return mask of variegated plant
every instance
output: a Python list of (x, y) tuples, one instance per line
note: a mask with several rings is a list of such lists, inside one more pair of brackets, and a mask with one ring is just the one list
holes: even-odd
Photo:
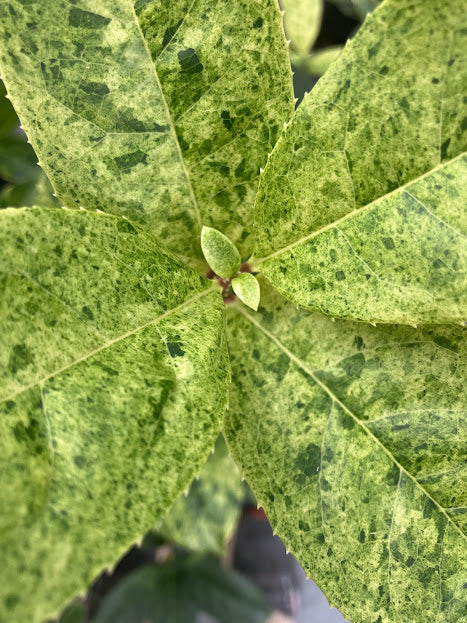
[[(64, 209), (42, 206), (0, 212), (1, 471), (0, 476), (0, 619), (12, 623), (41, 623), (157, 522), (168, 534), (181, 529), (182, 503), (164, 520), (167, 509), (200, 471), (221, 429), (235, 460), (277, 532), (309, 574), (352, 623), (458, 623), (465, 615), (466, 452), (465, 379), (467, 145), (465, 90), (466, 23), (464, 6), (456, 0), (384, 0), (290, 119), (294, 103), (286, 41), (276, 0), (6, 0), (0, 4), (0, 66), (8, 95)], [(231, 469), (223, 457), (217, 465)]]

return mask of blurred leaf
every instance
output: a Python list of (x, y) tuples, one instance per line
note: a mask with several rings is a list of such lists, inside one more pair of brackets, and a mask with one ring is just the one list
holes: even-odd
[(6, 90), (2, 81), (0, 81), (0, 138), (8, 134), (15, 129), (15, 127), (19, 125), (19, 120), (11, 103), (6, 97)]
[(75, 601), (67, 607), (65, 609), (59, 618), (58, 623), (84, 623), (85, 619), (85, 609), (83, 603), (78, 601)]
[(382, 0), (328, 0), (331, 2), (345, 15), (352, 17), (356, 17), (362, 20), (366, 17), (367, 13), (372, 11), (380, 4)]
[(33, 181), (24, 183), (16, 186), (10, 184), (3, 187), (0, 192), (0, 208), (15, 207), (30, 207), (34, 206), (49, 207), (60, 207), (60, 202), (53, 195), (53, 189), (45, 173), (37, 167), (36, 177)]
[(315, 42), (321, 27), (323, 8), (323, 0), (280, 0), (280, 3), (285, 12), (284, 18), (286, 35), (290, 38), (294, 49), (301, 54), (306, 54), (312, 47)]
[(201, 471), (199, 478), (193, 482), (187, 495), (181, 494), (157, 527), (157, 532), (169, 540), (195, 551), (211, 551), (224, 555), (225, 546), (235, 530), (239, 513), (245, 490), (238, 469), (229, 454), (222, 436), (219, 436), (214, 453), (210, 457)]
[(93, 623), (195, 623), (200, 613), (204, 613), (214, 617), (221, 623), (263, 623), (271, 613), (271, 608), (262, 593), (250, 582), (235, 572), (223, 569), (215, 558), (186, 555), (161, 565), (148, 565), (140, 568), (128, 576), (112, 591), (105, 597)]
[(16, 134), (0, 138), (0, 178), (13, 184), (19, 184), (34, 181), (37, 177), (38, 168), (37, 161), (34, 151), (31, 146), (27, 143), (24, 134)]
[(323, 75), (328, 68), (339, 56), (343, 50), (343, 46), (337, 45), (321, 49), (304, 56), (291, 53), (291, 61), (293, 65), (302, 71), (310, 75), (319, 76)]

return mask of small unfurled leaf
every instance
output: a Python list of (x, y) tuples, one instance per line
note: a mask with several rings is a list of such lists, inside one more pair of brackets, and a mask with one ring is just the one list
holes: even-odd
[(192, 551), (217, 553), (223, 557), (228, 542), (235, 530), (245, 490), (237, 467), (229, 454), (222, 436), (219, 436), (214, 453), (208, 459), (197, 478), (193, 481), (187, 495), (182, 493), (156, 527), (157, 532), (167, 539), (187, 548)]
[(156, 236), (161, 243), (199, 267), (202, 261), (199, 237), (202, 223), (220, 228), (241, 244), (244, 256), (252, 251), (252, 210), (260, 172), (294, 106), (291, 72), (277, 0), (259, 0), (242, 2), (175, 0), (81, 0), (77, 3), (65, 0), (13, 1), (0, 4), (0, 71), (24, 128), (62, 203), (126, 216)]
[(0, 543), (3, 561), (0, 570), (0, 621), (39, 623), (62, 607), (76, 592), (83, 589), (105, 565), (111, 564), (158, 520), (199, 471), (220, 432), (229, 378), (224, 331), (224, 307), (221, 297), (206, 280), (163, 249), (155, 240), (122, 218), (76, 210), (26, 208), (0, 211), (0, 445)]
[(397, 326), (373, 327), (367, 324), (341, 320), (334, 322), (322, 315), (297, 309), (262, 282), (262, 305), (255, 315), (239, 305), (228, 306), (229, 349), (233, 371), (230, 402), (224, 429), (229, 447), (274, 529), (307, 572), (318, 583), (332, 605), (337, 606), (348, 620), (358, 623), (427, 623), (459, 623), (465, 615), (465, 535), (467, 528), (467, 472), (465, 468), (466, 405), (466, 340), (461, 327), (442, 326), (419, 329)]
[(301, 54), (307, 54), (310, 50), (315, 42), (321, 27), (323, 8), (323, 0), (280, 0), (280, 4), (285, 11), (284, 18), (286, 35), (290, 40), (295, 51)]
[(398, 0), (387, 0), (371, 14), (337, 60), (301, 104), (275, 148), (262, 177), (256, 204), (255, 220), (257, 231), (256, 254), (262, 271), (284, 295), (298, 305), (327, 314), (372, 322), (413, 324), (422, 323), (456, 323), (466, 320), (466, 223), (465, 214), (467, 133), (462, 131), (467, 105), (460, 95), (467, 78), (463, 56), (466, 44), (465, 10), (457, 0), (403, 3)]
[(258, 281), (254, 275), (250, 273), (241, 273), (232, 280), (232, 288), (237, 297), (246, 305), (256, 311), (258, 308), (260, 301), (260, 287)]
[(203, 557), (191, 555), (179, 555), (174, 560), (158, 565), (147, 565), (135, 571), (122, 580), (104, 599), (92, 623), (147, 623), (151, 621), (158, 623), (194, 623), (200, 620), (201, 613), (213, 618), (220, 623), (265, 623), (272, 610), (266, 598), (255, 585), (236, 572), (223, 569), (214, 557)]
[(237, 273), (241, 265), (241, 260), (239, 252), (233, 243), (222, 233), (216, 229), (204, 226), (201, 233), (201, 247), (205, 258), (209, 266), (214, 272), (218, 276), (228, 279)]

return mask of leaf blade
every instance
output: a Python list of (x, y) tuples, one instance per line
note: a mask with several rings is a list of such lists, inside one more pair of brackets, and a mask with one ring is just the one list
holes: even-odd
[[(0, 236), (2, 240), (2, 370), (1, 388), (2, 466), (2, 547), (8, 564), (2, 577), (2, 611), (9, 620), (41, 620), (92, 579), (93, 575), (145, 532), (192, 479), (218, 435), (224, 408), (228, 375), (223, 324), (223, 305), (218, 294), (211, 291), (208, 282), (159, 248), (155, 242), (121, 218), (72, 210), (6, 210), (0, 214)], [(18, 597), (18, 581), (28, 588), (28, 600)], [(146, 487), (150, 481), (153, 492), (148, 498)]]
[[(182, 256), (199, 265), (201, 257), (196, 232), (200, 230), (201, 221), (225, 229), (239, 238), (247, 225), (260, 171), (280, 129), (293, 110), (291, 76), (277, 6), (272, 0), (241, 6), (235, 14), (221, 2), (136, 3), (101, 0), (71, 7), (65, 2), (34, 5), (17, 2), (0, 10), (0, 32), (8, 42), (2, 49), (2, 73), (24, 126), (46, 172), (63, 204), (107, 211), (129, 217)], [(246, 81), (245, 68), (253, 62), (265, 69)], [(266, 107), (257, 90), (268, 93), (269, 103)], [(252, 43), (248, 48), (239, 44), (247, 39)]]
[(384, 623), (407, 620), (457, 621), (465, 603), (462, 590), (465, 521), (449, 507), (465, 507), (465, 475), (462, 466), (466, 453), (456, 440), (465, 426), (462, 360), (466, 344), (460, 328), (438, 327), (423, 331), (402, 327), (376, 327), (345, 321), (332, 322), (322, 316), (296, 309), (267, 288), (263, 288), (262, 307), (255, 316), (239, 308), (230, 318), (230, 350), (234, 382), (225, 429), (228, 444), (275, 529), (330, 600), (348, 619), (369, 622), (380, 616)]
[[(265, 170), (259, 190), (255, 212), (257, 235), (256, 255), (260, 258), (275, 256), (278, 267), (282, 250), (340, 221), (355, 210), (359, 210), (458, 157), (467, 149), (460, 126), (466, 109), (459, 96), (459, 88), (465, 74), (461, 62), (464, 32), (461, 24), (463, 19), (454, 2), (449, 6), (438, 1), (401, 7), (399, 3), (389, 0), (374, 11), (336, 62), (301, 105), (279, 141)], [(400, 320), (393, 305), (387, 312), (386, 322), (418, 322), (417, 309), (412, 310), (412, 318)], [(410, 238), (405, 242), (414, 248), (414, 255), (422, 275), (422, 261), (416, 247), (419, 241)], [(349, 314), (354, 318), (371, 322), (378, 320), (369, 313), (361, 317), (354, 307)], [(434, 28), (438, 31), (430, 46), (426, 46), (426, 39)], [(319, 256), (315, 262), (332, 262), (332, 258)], [(369, 286), (364, 294), (371, 299), (376, 299)], [(400, 273), (409, 269), (411, 264), (403, 263), (399, 269)], [(312, 301), (314, 294), (310, 287), (306, 292)], [(296, 294), (289, 283), (289, 297)]]

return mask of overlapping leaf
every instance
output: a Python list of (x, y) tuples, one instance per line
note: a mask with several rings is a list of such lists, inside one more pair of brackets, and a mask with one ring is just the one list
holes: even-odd
[(111, 562), (152, 525), (199, 470), (220, 429), (228, 383), (222, 301), (209, 282), (160, 249), (155, 241), (122, 218), (74, 210), (13, 209), (0, 212), (1, 277), (0, 380), (1, 509), (0, 528), (3, 564), (0, 574), (0, 619), (14, 623), (42, 621)]
[(280, 0), (281, 5), (285, 11), (284, 18), (286, 33), (291, 40), (293, 49), (298, 53), (304, 55), (308, 53), (313, 45), (320, 31), (323, 9), (323, 0)]
[(465, 438), (467, 430), (465, 383), (465, 340), (460, 327), (414, 328), (396, 326), (378, 327), (341, 320), (334, 323), (321, 315), (296, 309), (262, 283), (262, 306), (256, 315), (240, 307), (229, 314), (230, 350), (234, 383), (225, 430), (230, 448), (273, 526), (310, 575), (348, 619), (357, 623), (426, 623), (458, 623), (465, 612), (465, 557), (466, 501)]
[(212, 552), (224, 556), (227, 543), (234, 533), (245, 491), (238, 469), (228, 451), (221, 436), (217, 442), (215, 450), (202, 469), (198, 478), (193, 481), (189, 490), (178, 498), (156, 527), (158, 533), (169, 540), (196, 552)]
[(462, 125), (467, 109), (461, 95), (466, 76), (462, 60), (465, 48), (465, 11), (456, 1), (432, 0), (421, 3), (401, 3), (396, 0), (388, 0), (376, 10), (298, 110), (271, 157), (261, 183), (256, 206), (257, 243), (256, 254), (262, 260), (261, 271), (291, 300), (308, 308), (335, 315), (369, 321), (411, 323), (424, 322), (459, 322), (465, 320), (465, 302), (460, 299), (465, 286), (465, 234), (467, 226), (463, 216), (465, 164), (461, 157), (467, 146), (467, 138)]
[(69, 207), (77, 205), (129, 216), (186, 259), (201, 258), (199, 243), (200, 224), (215, 225), (240, 244), (243, 252), (251, 251), (249, 221), (259, 173), (293, 107), (291, 75), (278, 7), (275, 0), (242, 0), (233, 6), (223, 0), (180, 0), (171, 3), (158, 0), (83, 0), (77, 5), (66, 0), (29, 2), (13, 0), (0, 6), (1, 73), (25, 129), (62, 202)]

